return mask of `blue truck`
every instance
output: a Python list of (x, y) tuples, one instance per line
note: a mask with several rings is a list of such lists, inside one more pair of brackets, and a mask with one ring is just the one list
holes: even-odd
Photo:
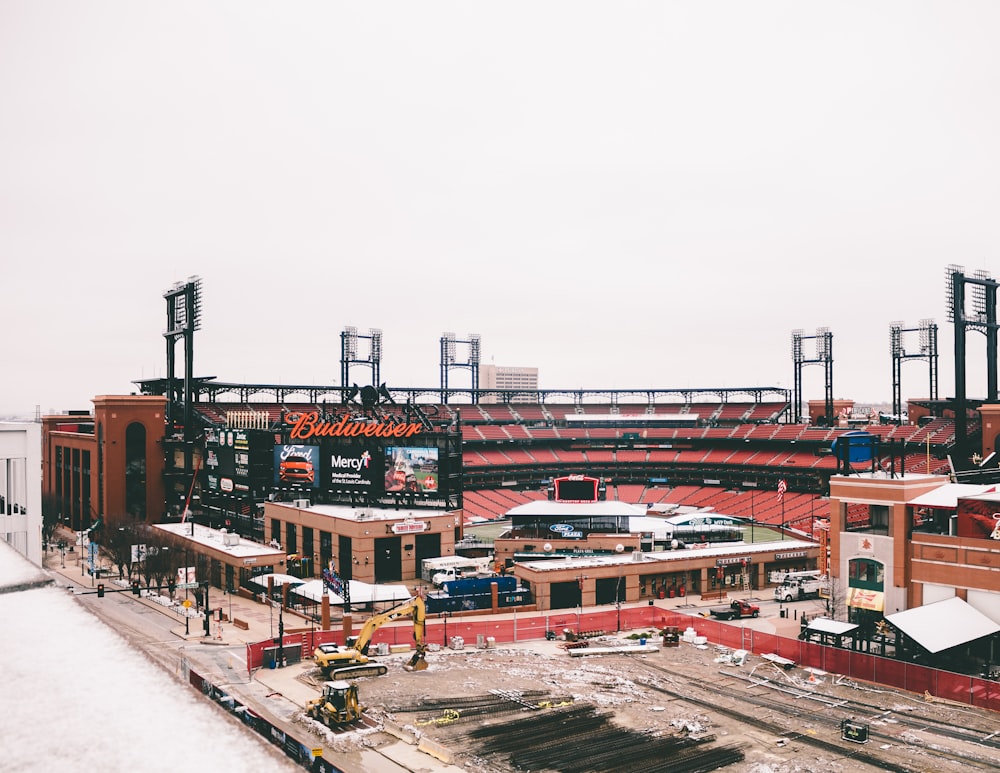
[(442, 590), (450, 596), (457, 596), (490, 593), (492, 584), (497, 584), (499, 592), (513, 591), (517, 585), (517, 578), (512, 575), (494, 575), (485, 577), (468, 577), (447, 581), (442, 586)]
[(461, 579), (447, 582), (442, 591), (428, 593), (426, 597), (426, 610), (428, 614), (492, 608), (493, 601), (491, 585), (496, 584), (498, 588), (497, 602), (499, 607), (507, 607), (518, 606), (526, 603), (529, 596), (528, 590), (517, 587), (517, 578), (513, 576), (498, 575), (491, 577), (478, 577)]

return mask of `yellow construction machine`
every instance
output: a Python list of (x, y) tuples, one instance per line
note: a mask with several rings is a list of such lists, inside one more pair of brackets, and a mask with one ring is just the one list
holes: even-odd
[(411, 615), (413, 623), (413, 634), (416, 650), (406, 666), (407, 670), (423, 670), (427, 669), (425, 634), (425, 600), (418, 594), (409, 600), (367, 620), (356, 638), (348, 639), (347, 646), (343, 648), (336, 644), (322, 644), (313, 651), (314, 661), (328, 679), (338, 680), (365, 676), (386, 674), (388, 668), (383, 664), (368, 658), (368, 650), (374, 633), (383, 625), (407, 614)]
[(324, 682), (322, 693), (319, 698), (306, 702), (306, 712), (308, 716), (332, 728), (339, 727), (354, 722), (360, 718), (364, 709), (359, 703), (357, 685), (341, 680)]

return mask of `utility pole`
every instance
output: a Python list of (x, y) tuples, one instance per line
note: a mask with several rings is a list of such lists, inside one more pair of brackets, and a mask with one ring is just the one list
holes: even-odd
[(204, 623), (204, 628), (205, 636), (207, 637), (211, 635), (210, 611), (209, 604), (209, 583), (207, 580), (204, 584), (204, 608), (205, 612)]

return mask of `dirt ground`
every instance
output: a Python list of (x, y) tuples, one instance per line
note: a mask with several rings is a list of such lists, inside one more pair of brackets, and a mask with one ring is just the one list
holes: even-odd
[[(868, 770), (937, 771), (994, 770), (1000, 747), (981, 741), (997, 728), (996, 714), (796, 668), (785, 670), (756, 655), (734, 664), (731, 650), (685, 642), (676, 647), (661, 647), (659, 639), (648, 640), (659, 649), (643, 652), (634, 639), (608, 637), (590, 641), (589, 653), (629, 646), (630, 653), (571, 655), (564, 642), (542, 641), (493, 648), (429, 651), (427, 671), (404, 671), (405, 655), (384, 657), (391, 669), (385, 676), (357, 680), (371, 726), (393, 725), (447, 749), (456, 768), (494, 773), (528, 769), (523, 760), (536, 759), (531, 770), (627, 770), (631, 765), (601, 762), (602, 745), (614, 743), (637, 749), (651, 739), (690, 739), (720, 765), (696, 768), (663, 758), (666, 751), (651, 749), (643, 770), (719, 769), (765, 773), (864, 771)], [(527, 714), (538, 728), (551, 716), (588, 707), (619, 735), (607, 741), (608, 728), (574, 734), (575, 715), (562, 733), (578, 751), (578, 761), (537, 764), (559, 745), (550, 738), (545, 749), (516, 763), (533, 741), (521, 723)], [(365, 731), (333, 735), (317, 725), (315, 730), (326, 743), (346, 751), (354, 745), (378, 746), (381, 735)], [(871, 733), (867, 744), (843, 740), (843, 719), (864, 725)], [(493, 741), (477, 735), (494, 727)], [(503, 735), (517, 737), (500, 750)], [(427, 771), (440, 769), (429, 755)], [(721, 753), (738, 751), (739, 760)]]

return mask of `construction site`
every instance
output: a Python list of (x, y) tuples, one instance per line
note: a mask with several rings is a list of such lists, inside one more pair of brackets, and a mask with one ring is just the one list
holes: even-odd
[[(501, 645), (482, 638), (467, 643), (454, 636), (449, 646), (429, 645), (423, 671), (407, 668), (413, 654), (400, 645), (378, 661), (388, 666), (384, 675), (354, 679), (359, 709), (357, 720), (329, 727), (309, 717), (304, 708), (323, 690), (325, 676), (312, 660), (256, 673), (255, 679), (273, 699), (279, 695), (289, 702), (288, 719), (323, 745), (332, 761), (350, 771), (350, 761), (363, 752), (370, 770), (373, 751), (383, 757), (387, 771), (566, 771), (799, 771), (940, 771), (995, 770), (1000, 747), (995, 713), (801, 667), (787, 659), (716, 646), (687, 630), (653, 630), (569, 632), (545, 639)], [(791, 621), (761, 620), (752, 623), (772, 628)]]

